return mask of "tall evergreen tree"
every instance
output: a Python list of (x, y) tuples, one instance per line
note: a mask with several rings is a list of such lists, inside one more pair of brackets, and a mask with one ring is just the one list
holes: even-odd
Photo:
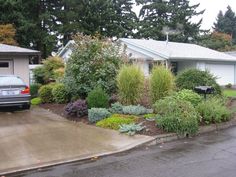
[(140, 12), (140, 27), (138, 33), (139, 37), (150, 38), (161, 40), (165, 40), (165, 35), (162, 30), (166, 27), (170, 29), (178, 35), (171, 36), (171, 40), (181, 42), (188, 42), (189, 37), (195, 38), (199, 33), (202, 20), (196, 23), (191, 22), (191, 19), (196, 16), (200, 15), (204, 13), (204, 11), (197, 11), (199, 4), (194, 5), (190, 5), (188, 0), (136, 0), (137, 3), (142, 5)]
[(216, 23), (214, 23), (213, 29), (218, 32), (220, 32), (228, 34), (232, 36), (234, 44), (235, 42), (236, 44), (236, 16), (234, 12), (233, 11), (229, 5), (227, 8), (227, 10), (224, 15), (221, 10), (217, 16), (217, 20)]

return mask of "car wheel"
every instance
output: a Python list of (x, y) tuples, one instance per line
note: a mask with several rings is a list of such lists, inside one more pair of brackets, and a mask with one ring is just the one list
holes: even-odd
[(30, 109), (31, 104), (30, 106), (30, 104), (25, 104), (27, 105), (23, 105), (22, 108), (25, 109)]

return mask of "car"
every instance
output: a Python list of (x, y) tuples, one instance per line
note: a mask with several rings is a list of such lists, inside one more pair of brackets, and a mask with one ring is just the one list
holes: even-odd
[(25, 109), (30, 109), (30, 99), (31, 101), (30, 89), (20, 77), (13, 75), (0, 75), (0, 107), (7, 107), (16, 106)]

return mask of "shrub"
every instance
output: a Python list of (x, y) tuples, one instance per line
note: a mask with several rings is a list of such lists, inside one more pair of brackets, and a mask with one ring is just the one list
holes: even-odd
[(34, 105), (38, 105), (42, 103), (41, 98), (37, 98), (39, 97), (35, 98), (34, 97), (31, 101), (31, 104)]
[(153, 110), (145, 108), (145, 107), (138, 105), (130, 105), (128, 106), (123, 106), (123, 112), (124, 114), (135, 115), (142, 115), (146, 114), (154, 112), (153, 111)]
[(137, 124), (133, 123), (129, 124), (123, 124), (121, 125), (119, 130), (121, 133), (125, 133), (131, 136), (135, 135), (135, 133), (143, 130), (144, 128), (145, 130), (145, 126), (142, 126), (142, 123)]
[(232, 88), (232, 84), (230, 83), (224, 86), (227, 88)]
[(36, 83), (39, 83), (43, 85), (55, 80), (59, 76), (55, 74), (55, 71), (61, 68), (64, 68), (64, 64), (63, 60), (59, 57), (50, 57), (43, 61), (43, 65), (34, 69), (33, 72), (33, 76)]
[(179, 100), (175, 99), (171, 97), (167, 97), (161, 100), (160, 100), (155, 103), (154, 108), (155, 112), (159, 114), (162, 117), (158, 119), (157, 118), (157, 122), (158, 126), (168, 132), (176, 132), (177, 134), (186, 136), (187, 135), (193, 135), (197, 133), (199, 127), (198, 126), (198, 121), (200, 118), (194, 107), (188, 102), (187, 101)]
[(150, 78), (150, 90), (151, 98), (153, 103), (158, 100), (168, 95), (174, 88), (175, 83), (174, 82), (174, 77), (169, 69), (167, 69), (163, 66), (157, 66), (153, 68), (152, 71)]
[(102, 120), (96, 123), (96, 126), (104, 128), (108, 128), (111, 129), (118, 130), (122, 124), (127, 124), (134, 123), (138, 118), (134, 116), (130, 116), (124, 115), (115, 114), (110, 117)]
[(38, 96), (38, 91), (41, 86), (41, 84), (35, 83), (36, 84), (31, 84), (30, 87), (30, 93), (32, 98), (34, 98)]
[(108, 94), (116, 92), (116, 83), (115, 78), (121, 62), (122, 62), (123, 56), (120, 52), (120, 47), (118, 43), (114, 43), (107, 39), (101, 39), (98, 37), (86, 36), (79, 34), (77, 34), (74, 39), (76, 44), (74, 45), (74, 49), (72, 54), (67, 63), (65, 71), (65, 77), (64, 82), (71, 95), (78, 96), (82, 98), (86, 97), (89, 92), (95, 87), (99, 84)]
[(73, 103), (66, 104), (68, 105), (65, 108), (65, 114), (68, 116), (77, 116), (79, 118), (84, 116), (88, 114), (88, 108), (86, 102), (86, 100), (78, 100)]
[(143, 117), (148, 120), (152, 120), (156, 118), (157, 116), (157, 114), (149, 113), (150, 114), (145, 114)]
[(211, 86), (215, 89), (215, 93), (217, 94), (221, 94), (221, 89), (219, 85), (218, 85), (216, 81), (216, 77), (215, 77), (207, 71), (203, 71), (195, 69), (190, 69), (184, 71), (178, 75), (176, 80), (176, 84), (179, 89), (186, 89), (195, 90), (193, 89), (197, 86)]
[(88, 106), (90, 108), (107, 108), (109, 105), (109, 98), (108, 93), (107, 95), (101, 87), (96, 87), (95, 89), (90, 92), (89, 92), (88, 96), (86, 100), (87, 100)]
[(49, 84), (50, 85), (45, 85), (41, 87), (40, 87), (39, 92), (39, 96), (41, 99), (43, 104), (44, 103), (49, 103), (53, 102), (53, 97), (52, 93), (53, 85)]
[(68, 93), (64, 85), (65, 84), (57, 84), (55, 85), (54, 85), (52, 90), (53, 100), (57, 103), (61, 104), (62, 103), (66, 103), (68, 102), (70, 98)]
[(192, 91), (192, 90), (185, 89), (180, 91), (176, 93), (175, 93), (174, 97), (177, 99), (186, 101), (190, 102), (193, 106), (197, 106), (202, 100), (202, 97), (198, 94)]
[(101, 120), (106, 118), (110, 116), (111, 114), (107, 109), (103, 108), (92, 108), (88, 110), (88, 118), (91, 123), (94, 123)]
[(124, 65), (120, 70), (117, 77), (117, 83), (119, 96), (123, 104), (136, 104), (139, 100), (140, 99), (142, 94), (142, 90), (144, 86), (144, 75), (140, 68), (138, 66), (134, 65)]
[(205, 123), (205, 124), (218, 123), (222, 122), (227, 121), (231, 118), (231, 112), (224, 104), (221, 99), (213, 98), (211, 98), (199, 104), (196, 108), (199, 113), (200, 114), (202, 118), (201, 121)]
[(112, 113), (121, 114), (123, 114), (123, 105), (118, 102), (111, 104), (111, 108), (108, 110)]

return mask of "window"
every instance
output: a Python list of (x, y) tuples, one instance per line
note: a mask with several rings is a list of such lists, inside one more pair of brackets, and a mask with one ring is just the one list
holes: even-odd
[(9, 62), (0, 62), (0, 68), (9, 68)]

